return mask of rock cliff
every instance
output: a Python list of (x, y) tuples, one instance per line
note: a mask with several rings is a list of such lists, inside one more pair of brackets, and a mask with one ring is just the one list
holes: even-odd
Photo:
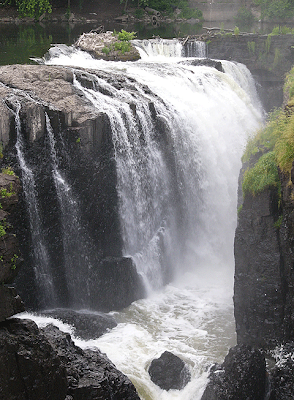
[(268, 35), (246, 34), (235, 35), (222, 33), (224, 34), (213, 34), (207, 38), (207, 56), (214, 59), (235, 61), (245, 64), (255, 79), (257, 84), (257, 89), (265, 110), (269, 111), (276, 107), (281, 107), (283, 100), (283, 87), (286, 73), (291, 69), (294, 62), (294, 36), (290, 34), (288, 35)]

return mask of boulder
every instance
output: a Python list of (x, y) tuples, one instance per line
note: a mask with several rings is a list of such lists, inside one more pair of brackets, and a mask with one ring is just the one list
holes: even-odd
[(75, 345), (71, 339), (70, 335), (62, 332), (57, 328), (52, 325), (49, 325), (41, 330), (57, 353), (61, 361), (62, 367), (65, 368), (69, 385), (68, 390), (68, 394), (75, 400), (111, 399), (118, 400), (140, 400), (135, 388), (131, 382), (124, 374), (117, 370), (107, 357), (98, 350), (83, 350)]
[(238, 345), (232, 348), (231, 348), (222, 365), (216, 365), (212, 367), (209, 378), (209, 382), (202, 396), (201, 400), (264, 400), (266, 385), (266, 366), (265, 359), (261, 352), (246, 345)]
[(41, 315), (50, 316), (61, 320), (65, 323), (72, 325), (74, 328), (74, 332), (75, 336), (79, 337), (85, 340), (93, 339), (97, 338), (101, 336), (109, 330), (115, 327), (117, 324), (115, 320), (111, 315), (107, 315), (99, 312), (81, 311), (76, 311), (68, 309), (57, 309), (53, 310), (48, 310), (41, 312)]
[(11, 319), (0, 323), (0, 398), (7, 400), (64, 400), (67, 390), (67, 384), (66, 371), (59, 358), (43, 334), (39, 332), (38, 328), (34, 322), (29, 320)]
[(148, 372), (152, 381), (161, 388), (165, 390), (175, 389), (180, 390), (184, 388), (191, 379), (191, 375), (187, 364), (181, 359), (177, 356), (170, 352), (166, 351), (157, 359), (152, 360)]

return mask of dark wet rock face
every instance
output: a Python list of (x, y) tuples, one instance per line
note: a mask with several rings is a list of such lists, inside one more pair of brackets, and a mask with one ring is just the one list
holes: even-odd
[(100, 267), (96, 274), (96, 280), (99, 282), (103, 282), (103, 291), (93, 291), (93, 295), (91, 301), (100, 305), (100, 310), (107, 312), (113, 310), (122, 309), (126, 307), (134, 301), (146, 296), (146, 291), (142, 279), (137, 273), (135, 264), (131, 257), (107, 257), (101, 261)]
[(67, 384), (66, 371), (59, 358), (48, 341), (42, 333), (40, 333), (36, 325), (33, 321), (25, 320), (13, 319), (0, 323), (0, 398), (7, 400), (60, 400), (65, 398), (67, 390)]
[(278, 35), (272, 36), (253, 34), (236, 35), (230, 37), (226, 35), (213, 35), (208, 38), (207, 55), (211, 59), (236, 61), (246, 65), (252, 74), (258, 84), (257, 89), (265, 110), (268, 111), (281, 106), (283, 101), (283, 90), (285, 74), (291, 69), (294, 63), (294, 53), (293, 49), (294, 41), (292, 35)]
[(266, 368), (265, 359), (261, 352), (246, 345), (238, 345), (232, 348), (231, 348), (222, 365), (217, 365), (212, 368), (209, 378), (209, 382), (201, 399), (202, 400), (264, 400), (266, 389)]
[(68, 395), (71, 395), (73, 399), (78, 400), (110, 399), (119, 400), (138, 400), (140, 399), (133, 385), (129, 379), (115, 368), (106, 356), (99, 351), (83, 350), (75, 345), (68, 334), (61, 332), (55, 326), (49, 325), (41, 330), (60, 358), (62, 367), (65, 368), (68, 382)]
[(178, 357), (171, 353), (166, 351), (157, 359), (152, 360), (148, 372), (152, 381), (161, 388), (165, 390), (175, 389), (180, 390), (184, 388), (191, 379), (191, 375), (188, 367), (186, 363)]
[(18, 240), (15, 235), (16, 227), (15, 229), (13, 216), (17, 211), (18, 199), (21, 188), (19, 179), (10, 170), (11, 175), (4, 173), (0, 173), (0, 202), (1, 206), (0, 211), (0, 321), (3, 321), (7, 318), (17, 313), (24, 311), (24, 305), (20, 297), (16, 291), (11, 285), (16, 277), (23, 260), (20, 253)]
[(139, 396), (130, 380), (123, 374), (115, 368), (108, 358), (99, 351), (85, 350), (75, 346), (69, 335), (62, 332), (57, 328), (51, 325), (39, 330), (35, 323), (29, 320), (11, 319), (0, 323), (0, 398), (4, 400), (62, 400), (66, 399), (83, 400), (103, 400), (107, 399), (122, 400), (139, 400)]
[(277, 218), (277, 207), (278, 201), (276, 189), (266, 191), (253, 197), (246, 194), (242, 209), (239, 214), (238, 223), (235, 235), (235, 273), (234, 296), (234, 310), (238, 343), (244, 343), (256, 346), (271, 347), (283, 339), (283, 324), (285, 301), (285, 288), (283, 276), (283, 265), (280, 252), (280, 242), (275, 222)]

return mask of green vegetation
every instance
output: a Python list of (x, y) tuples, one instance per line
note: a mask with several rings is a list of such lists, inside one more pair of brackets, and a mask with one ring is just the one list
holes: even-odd
[[(188, 0), (131, 0), (132, 3), (135, 3), (139, 10), (140, 6), (152, 8), (160, 12), (166, 13), (171, 15), (176, 8), (182, 10), (178, 17), (181, 18), (190, 19), (188, 18), (202, 19), (203, 15), (202, 16), (202, 11), (196, 8), (190, 8)], [(129, 1), (130, 0), (120, 0), (122, 4), (125, 3), (125, 10), (127, 6)], [(136, 15), (139, 19), (143, 16), (142, 12), (136, 11)], [(137, 15), (137, 13), (141, 13), (141, 17)]]
[(4, 221), (0, 221), (0, 238), (4, 236), (5, 234), (6, 236), (5, 224), (5, 219)]
[(248, 49), (250, 54), (255, 54), (255, 49), (256, 45), (254, 41), (251, 41), (247, 43)]
[(238, 11), (236, 16), (235, 19), (236, 23), (244, 29), (244, 27), (246, 31), (246, 28), (250, 28), (254, 22), (255, 19), (254, 16), (251, 11), (244, 6), (242, 6)]
[(18, 257), (15, 253), (11, 259), (11, 269), (16, 269), (16, 263), (19, 257)]
[(13, 187), (11, 183), (10, 188), (11, 191), (9, 191), (5, 188), (1, 188), (0, 193), (1, 198), (12, 197), (10, 196), (15, 195), (15, 192), (13, 191)]
[(280, 191), (280, 183), (275, 155), (276, 154), (272, 151), (261, 156), (255, 165), (250, 169), (246, 171), (244, 175), (242, 188), (244, 194), (250, 193), (255, 196), (263, 191), (267, 188), (272, 187), (277, 187)]
[(5, 174), (12, 176), (16, 175), (15, 174), (13, 170), (12, 170), (10, 166), (9, 167), (3, 168), (2, 169), (2, 173)]
[(278, 174), (278, 168), (286, 174), (290, 174), (294, 157), (294, 67), (292, 70), (288, 73), (284, 87), (284, 91), (289, 97), (288, 106), (284, 109), (278, 109), (270, 115), (268, 123), (264, 128), (257, 132), (255, 136), (248, 141), (242, 160), (244, 162), (253, 163), (254, 157), (258, 158), (258, 161), (245, 172), (243, 182), (243, 194), (250, 193), (254, 195), (261, 192), (268, 187), (276, 187), (280, 191), (280, 182)]
[(130, 51), (131, 49), (131, 44), (128, 42), (122, 41), (118, 41), (114, 43), (114, 48), (116, 51), (120, 51), (123, 54)]
[(281, 225), (282, 225), (283, 215), (280, 215), (276, 222), (274, 223), (274, 227), (278, 229), (280, 229)]
[(52, 7), (49, 0), (6, 0), (4, 4), (8, 4), (12, 6), (16, 6), (19, 13), (20, 17), (30, 17), (35, 19), (36, 20), (40, 18), (40, 16), (47, 12), (50, 13), (52, 12)]
[(118, 32), (114, 31), (114, 35), (117, 36), (118, 40), (125, 42), (127, 42), (134, 39), (136, 37), (136, 33), (134, 32), (128, 32), (123, 29), (120, 30), (122, 31)]
[(261, 17), (262, 19), (266, 18), (271, 19), (282, 19), (289, 18), (293, 17), (294, 13), (294, 4), (293, 0), (255, 0), (253, 4), (260, 6), (261, 12)]
[(240, 32), (239, 27), (235, 26), (234, 30), (234, 34), (237, 38), (238, 37)]
[(121, 53), (122, 54), (124, 54), (131, 51), (131, 45), (130, 41), (136, 37), (136, 33), (134, 32), (128, 32), (122, 29), (120, 32), (113, 31), (115, 32), (113, 34), (117, 39), (118, 40), (108, 46), (104, 46), (101, 51), (106, 55), (113, 51), (117, 51)]

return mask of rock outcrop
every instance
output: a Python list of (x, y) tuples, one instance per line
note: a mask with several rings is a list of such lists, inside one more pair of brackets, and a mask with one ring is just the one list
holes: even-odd
[(283, 266), (280, 249), (279, 229), (274, 225), (278, 218), (278, 197), (276, 189), (269, 189), (256, 196), (246, 195), (238, 219), (238, 224), (235, 235), (235, 277), (234, 300), (234, 310), (238, 343), (244, 343), (260, 347), (272, 347), (284, 339), (283, 328), (286, 290)]
[(108, 358), (99, 351), (83, 350), (75, 345), (68, 334), (63, 333), (51, 325), (40, 330), (32, 320), (22, 320), (13, 318), (0, 323), (0, 398), (7, 400), (64, 400), (75, 399), (92, 400), (96, 399), (133, 400), (140, 400), (136, 390), (129, 379), (114, 367)]
[(0, 323), (0, 398), (7, 400), (14, 400), (18, 399), (31, 400), (43, 399), (46, 400), (58, 400), (65, 399), (67, 391), (67, 382), (66, 371), (59, 358), (47, 339), (39, 331), (35, 323), (28, 320), (11, 319)]
[(128, 41), (120, 41), (117, 36), (113, 32), (109, 31), (104, 33), (97, 33), (95, 32), (85, 33), (79, 37), (75, 44), (75, 46), (93, 55), (97, 59), (103, 59), (111, 61), (135, 61), (140, 59), (140, 55), (137, 49)]
[(264, 400), (266, 392), (266, 366), (265, 359), (261, 352), (246, 345), (238, 345), (232, 348), (231, 348), (222, 365), (216, 365), (212, 367), (209, 378), (209, 382), (202, 396), (201, 400), (256, 400)]
[(55, 327), (50, 325), (42, 329), (42, 332), (46, 337), (61, 361), (61, 365), (66, 371), (68, 385), (67, 394), (73, 397), (72, 399), (94, 400), (95, 399), (134, 400), (140, 399), (133, 385), (129, 379), (115, 368), (106, 356), (99, 351), (87, 350), (83, 350), (79, 347), (75, 346), (69, 335), (60, 331)]

